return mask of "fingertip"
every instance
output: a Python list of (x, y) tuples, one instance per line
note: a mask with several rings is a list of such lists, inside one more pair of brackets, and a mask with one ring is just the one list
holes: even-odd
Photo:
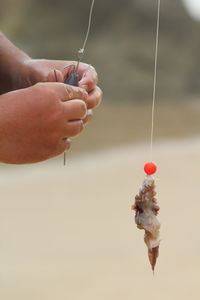
[(81, 79), (79, 83), (79, 87), (85, 89), (88, 93), (92, 91), (95, 87), (97, 83), (97, 80), (93, 78), (90, 78), (86, 77), (82, 79)]
[(96, 87), (89, 95), (87, 101), (87, 105), (88, 109), (93, 109), (98, 107), (102, 101), (102, 90), (98, 87)]

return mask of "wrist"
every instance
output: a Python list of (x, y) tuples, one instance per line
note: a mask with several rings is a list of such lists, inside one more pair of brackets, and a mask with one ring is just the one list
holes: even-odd
[(12, 85), (11, 90), (15, 90), (25, 88), (29, 86), (30, 86), (29, 71), (27, 66), (27, 62), (31, 59), (29, 56), (25, 55), (23, 56), (18, 57), (18, 59), (11, 70)]
[(0, 34), (0, 94), (8, 92), (18, 88), (18, 86), (23, 85), (23, 69), (24, 63), (27, 59), (31, 58), (25, 53), (19, 49), (14, 45), (1, 33)]

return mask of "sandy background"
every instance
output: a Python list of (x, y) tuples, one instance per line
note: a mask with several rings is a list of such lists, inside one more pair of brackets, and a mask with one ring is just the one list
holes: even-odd
[(62, 159), (32, 166), (14, 167), (2, 166), (0, 185), (1, 194), (0, 207), (0, 298), (6, 300), (53, 300), (57, 299), (84, 300), (158, 299), (195, 300), (199, 299), (200, 291), (200, 237), (199, 233), (200, 223), (199, 213), (200, 209), (199, 189), (200, 137), (194, 137), (176, 141), (168, 140), (156, 142), (154, 149), (154, 156), (159, 166), (157, 187), (161, 209), (160, 218), (162, 225), (162, 243), (155, 276), (153, 277), (147, 257), (147, 253), (143, 240), (143, 232), (135, 228), (133, 214), (130, 209), (133, 199), (143, 179), (142, 168), (149, 150), (145, 144), (131, 145), (77, 157), (68, 157), (68, 167), (62, 167)]
[[(160, 218), (162, 225), (162, 240), (160, 253), (154, 278), (147, 257), (147, 250), (143, 241), (143, 232), (138, 230), (134, 223), (134, 214), (130, 209), (134, 198), (143, 180), (143, 164), (148, 160), (150, 133), (153, 75), (155, 47), (156, 0), (117, 0), (113, 6), (112, 1), (102, 0), (96, 2), (90, 37), (84, 60), (96, 67), (104, 93), (105, 103), (95, 113), (94, 121), (73, 143), (72, 149), (67, 156), (68, 165), (63, 167), (63, 156), (41, 164), (25, 166), (0, 166), (0, 300), (169, 300), (200, 300), (200, 221), (199, 214), (200, 208), (199, 185), (200, 152), (200, 23), (191, 18), (180, 0), (162, 1), (155, 123), (155, 138), (154, 157), (159, 167), (157, 188), (159, 201), (161, 207)], [(76, 52), (82, 42), (91, 0), (58, 1), (20, 0), (1, 0), (0, 19), (1, 30), (19, 47), (35, 58), (76, 59)]]

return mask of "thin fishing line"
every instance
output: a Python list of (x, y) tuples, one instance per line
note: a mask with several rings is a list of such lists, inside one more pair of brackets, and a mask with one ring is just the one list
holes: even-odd
[[(88, 39), (90, 33), (92, 17), (93, 13), (94, 3), (95, 5), (95, 0), (92, 0), (90, 8), (88, 23), (88, 25), (85, 37), (82, 48), (79, 49), (77, 55), (77, 64), (73, 67), (75, 67), (75, 69), (72, 75), (77, 74), (80, 62), (82, 59), (84, 55), (85, 49)], [(66, 150), (64, 153), (64, 165), (66, 165)], [(55, 71), (54, 70), (55, 76), (57, 75)], [(67, 83), (73, 85), (72, 81), (71, 83)], [(91, 67), (90, 65), (88, 69)], [(65, 67), (67, 68), (70, 66)]]
[(85, 39), (83, 43), (82, 49), (81, 47), (78, 51), (78, 61), (77, 65), (76, 70), (78, 70), (79, 64), (83, 57), (85, 50), (86, 45), (87, 43), (90, 32), (92, 19), (94, 4), (95, 4), (95, 0), (92, 0), (92, 1), (89, 14), (88, 25), (86, 34)]
[(156, 35), (155, 53), (155, 57), (154, 72), (153, 89), (153, 93), (152, 110), (151, 128), (151, 135), (150, 146), (151, 160), (152, 158), (153, 152), (153, 148), (154, 130), (155, 112), (156, 91), (157, 83), (157, 75), (158, 57), (158, 52), (159, 38), (160, 20), (160, 14), (161, 0), (158, 0), (157, 17)]

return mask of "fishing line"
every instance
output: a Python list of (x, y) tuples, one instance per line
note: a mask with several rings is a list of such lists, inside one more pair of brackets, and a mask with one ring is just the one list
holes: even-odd
[(83, 58), (86, 46), (90, 32), (91, 28), (92, 17), (95, 1), (96, 0), (92, 0), (92, 1), (89, 14), (88, 25), (86, 34), (83, 44), (82, 49), (81, 47), (78, 51), (78, 55), (77, 58), (78, 56), (76, 71), (78, 70), (79, 64), (82, 59)]
[(156, 37), (155, 48), (155, 61), (154, 65), (153, 88), (152, 110), (151, 117), (151, 124), (150, 147), (151, 161), (144, 164), (144, 171), (146, 174), (143, 182), (142, 187), (140, 187), (138, 195), (135, 196), (135, 201), (132, 206), (132, 210), (135, 211), (135, 222), (138, 228), (145, 230), (144, 240), (148, 249), (148, 256), (151, 267), (154, 275), (155, 266), (157, 259), (159, 255), (160, 237), (160, 228), (161, 224), (157, 218), (158, 213), (160, 209), (157, 202), (156, 193), (155, 179), (153, 175), (157, 172), (157, 168), (156, 164), (152, 162), (153, 147), (154, 129), (155, 107), (157, 80), (158, 53), (159, 36), (160, 20), (160, 12), (161, 0), (158, 0), (157, 13)]
[(153, 96), (152, 107), (151, 122), (151, 126), (150, 145), (150, 157), (152, 161), (153, 151), (153, 143), (154, 135), (155, 111), (155, 106), (156, 96), (157, 80), (157, 76), (158, 58), (158, 52), (159, 38), (160, 20), (160, 14), (161, 0), (158, 0), (157, 15), (157, 19), (156, 34), (155, 53), (155, 59), (154, 70), (153, 89)]
[[(88, 20), (88, 24), (86, 33), (82, 48), (79, 49), (77, 55), (77, 63), (74, 67), (74, 70), (70, 76), (66, 79), (65, 83), (70, 85), (77, 86), (78, 86), (79, 81), (79, 77), (78, 73), (79, 65), (84, 55), (85, 51), (91, 28), (92, 18), (95, 1), (96, 0), (92, 0), (90, 8), (89, 16)], [(66, 164), (66, 150), (64, 153), (64, 160), (63, 162), (65, 166)], [(92, 66), (89, 66), (88, 71), (89, 69)], [(67, 67), (69, 67), (68, 65)]]

